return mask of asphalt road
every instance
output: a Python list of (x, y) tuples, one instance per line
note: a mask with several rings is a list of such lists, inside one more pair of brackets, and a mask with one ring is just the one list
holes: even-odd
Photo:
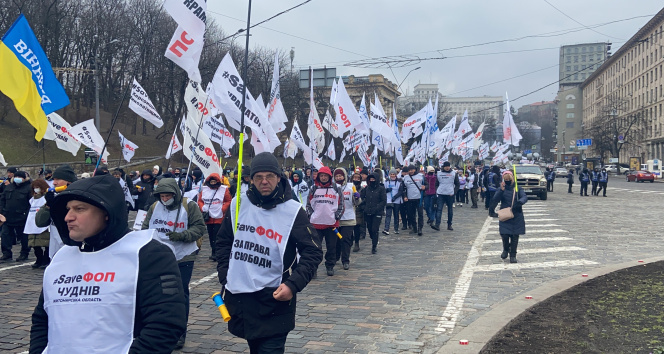
[[(377, 255), (371, 255), (368, 239), (362, 241), (360, 252), (351, 254), (351, 268), (347, 272), (337, 266), (335, 276), (327, 277), (322, 266), (318, 277), (298, 296), (297, 325), (288, 337), (287, 352), (343, 352), (358, 353), (435, 352), (455, 333), (480, 317), (493, 306), (550, 281), (607, 265), (660, 255), (664, 249), (659, 230), (664, 200), (664, 183), (626, 183), (623, 176), (611, 176), (606, 197), (579, 197), (579, 183), (575, 183), (573, 193), (569, 195), (563, 179), (558, 179), (546, 202), (531, 198), (525, 206), (527, 233), (521, 239), (517, 264), (509, 264), (499, 258), (500, 244), (496, 220), (488, 217), (485, 208), (471, 209), (465, 205), (454, 209), (454, 231), (435, 231), (426, 227), (422, 238), (408, 234), (381, 236)], [(207, 259), (210, 253), (207, 237), (196, 263), (191, 285), (191, 310), (187, 343), (182, 353), (219, 353), (248, 351), (245, 341), (231, 336), (209, 296), (220, 289), (215, 272), (215, 264)], [(0, 324), (0, 352), (17, 353), (28, 350), (30, 316), (39, 294), (43, 270), (33, 270), (29, 265), (35, 260), (32, 254), (29, 263), (0, 263), (0, 314), (4, 319)]]

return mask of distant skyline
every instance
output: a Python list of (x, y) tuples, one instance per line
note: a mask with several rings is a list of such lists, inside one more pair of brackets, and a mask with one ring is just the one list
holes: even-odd
[[(535, 102), (554, 100), (557, 90), (559, 48), (563, 45), (591, 42), (612, 42), (613, 53), (662, 8), (662, 3), (655, 1), (588, 0), (584, 1), (560, 0), (449, 2), (421, 0), (407, 2), (391, 0), (335, 1), (314, 0), (251, 30), (250, 47), (261, 46), (289, 52), (292, 46), (295, 50), (294, 70), (311, 67), (337, 67), (337, 75), (355, 75), (382, 74), (392, 82), (400, 83), (411, 69), (418, 67), (401, 86), (401, 91), (411, 93), (417, 83), (436, 83), (443, 95), (456, 97), (475, 96), (505, 96), (506, 91), (514, 108)], [(248, 0), (230, 2), (208, 1), (208, 18), (214, 19), (229, 36), (246, 25)], [(343, 65), (361, 59), (414, 54), (426, 58), (444, 56), (448, 59), (425, 61), (403, 68), (357, 68)], [(253, 0), (252, 5), (252, 25), (304, 1), (300, 0)], [(244, 37), (234, 40), (244, 47)]]

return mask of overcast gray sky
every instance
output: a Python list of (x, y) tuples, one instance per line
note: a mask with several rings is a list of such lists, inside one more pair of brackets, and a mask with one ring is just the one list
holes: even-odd
[[(291, 46), (295, 48), (294, 68), (321, 67), (337, 67), (337, 75), (364, 75), (381, 73), (394, 82), (402, 80), (411, 69), (421, 65), (402, 85), (402, 92), (410, 91), (418, 83), (438, 83), (441, 94), (459, 97), (488, 95), (503, 96), (507, 92), (511, 100), (558, 80), (558, 64), (559, 46), (567, 44), (611, 41), (613, 53), (654, 15), (662, 8), (662, 2), (657, 0), (503, 0), (462, 1), (422, 0), (399, 1), (393, 0), (313, 0), (299, 8), (252, 29), (250, 47), (257, 45), (290, 51)], [(217, 21), (229, 35), (246, 25), (248, 0), (219, 1), (208, 0), (208, 17)], [(445, 56), (449, 59), (425, 61), (416, 65), (394, 69), (394, 74), (388, 69), (367, 69), (344, 66), (347, 62), (376, 57), (415, 54), (423, 58)], [(253, 0), (252, 5), (252, 25), (305, 0)], [(558, 85), (554, 84), (513, 103), (516, 108), (534, 102), (554, 99)], [(543, 34), (548, 36), (456, 49), (450, 48)], [(599, 27), (593, 26), (614, 21), (620, 21)], [(245, 43), (243, 37), (235, 43)], [(559, 35), (551, 34), (574, 31)]]

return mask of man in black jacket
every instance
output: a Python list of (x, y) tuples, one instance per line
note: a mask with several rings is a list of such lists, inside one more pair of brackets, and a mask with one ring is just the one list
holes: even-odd
[(42, 293), (33, 313), (30, 340), (30, 353), (42, 353), (46, 347), (55, 352), (153, 353), (170, 353), (186, 327), (184, 295), (177, 263), (171, 249), (153, 238), (153, 230), (129, 232), (123, 192), (116, 179), (109, 174), (77, 181), (56, 196), (51, 203), (51, 216), (65, 245), (54, 257), (44, 273)]
[(137, 199), (135, 201), (135, 210), (146, 210), (154, 203), (155, 199), (153, 193), (155, 178), (151, 170), (147, 169), (142, 172), (140, 181), (136, 184), (135, 188), (131, 189), (131, 195), (137, 195)]
[(300, 203), (293, 200), (290, 185), (281, 171), (275, 156), (265, 151), (255, 156), (251, 163), (252, 183), (247, 193), (241, 195), (241, 204), (237, 221), (235, 217), (236, 199), (232, 199), (230, 212), (226, 213), (215, 245), (218, 264), (217, 268), (225, 303), (231, 316), (228, 326), (231, 333), (247, 340), (251, 353), (284, 353), (287, 335), (295, 326), (296, 293), (302, 291), (312, 278), (323, 256), (318, 236)]
[(372, 241), (372, 254), (376, 254), (379, 235), (378, 231), (381, 223), (387, 200), (385, 187), (381, 184), (379, 184), (379, 179), (376, 175), (376, 173), (368, 174), (367, 181), (367, 187), (360, 192), (360, 198), (364, 206), (364, 217), (370, 237)]
[(27, 260), (30, 248), (28, 245), (28, 237), (23, 231), (30, 208), (30, 200), (32, 196), (31, 180), (25, 171), (17, 171), (14, 175), (12, 182), (5, 187), (0, 197), (0, 213), (8, 220), (2, 225), (0, 234), (2, 255), (0, 262), (12, 261), (12, 247), (17, 237), (20, 240), (21, 246), (20, 256), (15, 260), (19, 262)]

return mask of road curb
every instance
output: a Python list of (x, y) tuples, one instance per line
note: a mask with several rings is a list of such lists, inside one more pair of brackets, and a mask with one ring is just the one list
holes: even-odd
[[(533, 299), (525, 299), (524, 292), (506, 301), (496, 305), (487, 313), (453, 336), (437, 353), (451, 354), (456, 353), (477, 353), (504, 327), (520, 314), (539, 303), (572, 287), (594, 278), (626, 268), (664, 260), (664, 255), (645, 259), (640, 262), (636, 260), (607, 266), (583, 272), (589, 276), (584, 277), (579, 274), (546, 283), (531, 291), (526, 291)], [(468, 344), (460, 345), (462, 340)]]

